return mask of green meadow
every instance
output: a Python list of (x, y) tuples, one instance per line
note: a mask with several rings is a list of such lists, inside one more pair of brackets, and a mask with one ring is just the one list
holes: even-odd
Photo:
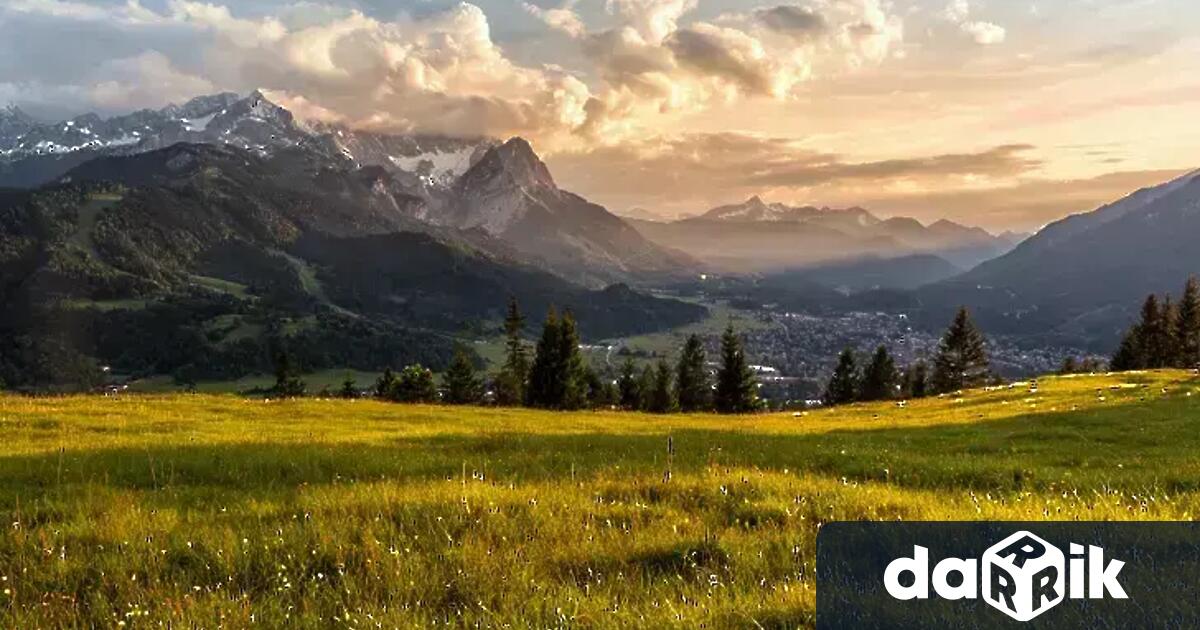
[(0, 395), (0, 628), (173, 627), (177, 628), (620, 627), (796, 628), (813, 626), (815, 540), (824, 522), (867, 519), (944, 520), (1191, 520), (1200, 510), (1200, 379), (1187, 371), (1056, 378), (929, 400), (751, 417), (681, 416), (402, 406), (369, 401), (266, 401), (219, 395), (30, 398)]

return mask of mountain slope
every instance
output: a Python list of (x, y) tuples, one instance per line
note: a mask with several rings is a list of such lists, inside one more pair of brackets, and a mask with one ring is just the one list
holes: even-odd
[(452, 204), (436, 222), (464, 229), (478, 228), (550, 263), (559, 273), (588, 282), (616, 278), (675, 274), (692, 263), (687, 257), (667, 250), (646, 239), (626, 221), (576, 195), (559, 189), (548, 169), (525, 140), (516, 138), (490, 150), (456, 182)]
[[(100, 158), (72, 170), (62, 183), (31, 191), (0, 191), (0, 336), (17, 344), (0, 343), (0, 363), (25, 365), (41, 356), (92, 357), (126, 373), (173, 373), (182, 378), (219, 378), (270, 368), (271, 344), (282, 337), (305, 349), (304, 368), (347, 367), (370, 370), (417, 361), (441, 367), (449, 357), (453, 336), (468, 330), (484, 331), (501, 318), (509, 296), (516, 296), (535, 322), (550, 304), (575, 311), (583, 334), (592, 339), (647, 332), (698, 320), (706, 310), (694, 305), (644, 296), (623, 287), (593, 292), (527, 264), (510, 245), (482, 231), (435, 227), (414, 219), (425, 202), (380, 168), (337, 167), (295, 148), (265, 155), (231, 146), (182, 144), (132, 156)], [(54, 360), (55, 365), (86, 365), (84, 359)]]
[(858, 292), (875, 289), (889, 289), (910, 290), (959, 275), (963, 271), (944, 259), (931, 255), (916, 254), (891, 259), (867, 258), (841, 263), (836, 263), (804, 269), (770, 274), (761, 281), (763, 286), (791, 288), (809, 283), (813, 283), (847, 292)]
[(1200, 228), (1200, 172), (1195, 172), (1163, 185), (1138, 191), (1119, 201), (1086, 214), (1072, 216), (1052, 224), (1007, 254), (929, 290), (928, 298), (945, 302), (954, 294), (979, 308), (998, 326), (1018, 330), (1040, 328), (1049, 331), (1112, 343), (1141, 298), (1148, 292), (1177, 292), (1187, 276), (1200, 272), (1200, 247), (1196, 246)]

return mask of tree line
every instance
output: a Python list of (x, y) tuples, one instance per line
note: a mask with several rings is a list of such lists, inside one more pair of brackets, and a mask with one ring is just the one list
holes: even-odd
[(1160, 298), (1152, 293), (1144, 300), (1139, 321), (1127, 331), (1111, 361), (1110, 369), (1114, 371), (1173, 368), (1190, 369), (1200, 367), (1200, 281), (1194, 276), (1187, 281), (1181, 298), (1177, 304), (1169, 293)]
[[(420, 365), (409, 366), (397, 373), (387, 368), (369, 393), (380, 399), (398, 402), (468, 405), (490, 402), (500, 406), (570, 411), (588, 409), (618, 409), (656, 413), (687, 412), (748, 413), (762, 409), (757, 386), (740, 338), (731, 324), (722, 335), (720, 364), (714, 376), (710, 374), (703, 342), (698, 335), (689, 336), (674, 366), (664, 359), (639, 371), (628, 357), (615, 380), (599, 374), (583, 357), (576, 320), (570, 312), (559, 313), (553, 307), (548, 311), (537, 343), (531, 350), (522, 335), (527, 323), (515, 298), (509, 302), (505, 320), (505, 359), (488, 392), (487, 383), (466, 349), (459, 345), (439, 387), (432, 371)], [(275, 356), (276, 374), (275, 394), (284, 397), (303, 396), (307, 388), (295, 366), (284, 351)], [(362, 394), (353, 380), (347, 379), (337, 395), (355, 399)]]
[(904, 370), (899, 369), (885, 346), (880, 345), (867, 363), (861, 370), (856, 352), (849, 347), (841, 353), (834, 371), (825, 389), (822, 402), (828, 406), (897, 399), (919, 398), (962, 390), (983, 385), (992, 379), (985, 338), (973, 322), (967, 309), (961, 308), (940, 342), (931, 367), (924, 361), (918, 361)]

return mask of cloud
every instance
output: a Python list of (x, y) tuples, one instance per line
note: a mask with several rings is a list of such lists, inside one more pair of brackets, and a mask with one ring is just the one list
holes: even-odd
[(704, 22), (694, 26), (674, 32), (665, 43), (680, 67), (697, 75), (723, 81), (738, 91), (753, 95), (785, 96), (788, 89), (795, 83), (797, 78), (786, 64), (778, 64), (759, 40), (739, 30), (719, 27)]
[(1042, 163), (1025, 155), (1036, 147), (1018, 144), (1001, 146), (976, 153), (946, 154), (927, 157), (856, 163), (846, 163), (837, 159), (811, 164), (788, 165), (757, 173), (748, 179), (751, 184), (767, 186), (808, 187), (832, 183), (861, 182), (880, 182), (892, 180), (927, 181), (949, 178), (1004, 178), (1018, 176), (1037, 169)]
[(100, 107), (111, 110), (132, 110), (147, 102), (162, 100), (173, 102), (183, 102), (197, 95), (215, 92), (215, 86), (205, 78), (191, 75), (176, 68), (166, 56), (157, 52), (149, 51), (137, 56), (106, 62), (96, 69), (96, 75), (103, 78), (95, 82), (89, 89), (90, 100)]
[(634, 29), (646, 43), (653, 45), (659, 45), (672, 33), (676, 31), (681, 17), (697, 7), (698, 0), (608, 0), (607, 5), (609, 11), (623, 18), (625, 26)]
[(825, 17), (811, 7), (792, 5), (780, 5), (772, 7), (759, 9), (754, 12), (754, 17), (767, 28), (773, 31), (801, 41), (810, 41), (827, 33), (829, 26)]
[(597, 137), (623, 133), (623, 121), (656, 112), (701, 110), (716, 102), (727, 103), (743, 98), (763, 97), (784, 100), (794, 97), (800, 86), (822, 73), (833, 75), (881, 62), (897, 51), (903, 41), (903, 23), (886, 0), (839, 0), (806, 6), (782, 5), (723, 15), (713, 20), (684, 23), (685, 15), (697, 5), (692, 0), (610, 0), (609, 7), (620, 22), (611, 28), (586, 34), (582, 39), (582, 51), (604, 83), (590, 106), (586, 132)]
[(963, 30), (972, 36), (976, 43), (982, 45), (988, 45), (1002, 43), (1006, 40), (1007, 30), (1002, 27), (990, 22), (973, 21), (962, 24)]
[(969, 35), (978, 45), (990, 45), (1002, 43), (1006, 40), (1007, 30), (1003, 27), (991, 22), (970, 20), (972, 9), (968, 0), (952, 0), (942, 12), (945, 19), (959, 26), (962, 32)]
[(540, 20), (553, 29), (564, 33), (573, 38), (581, 38), (586, 32), (586, 27), (579, 15), (574, 10), (575, 1), (571, 0), (559, 8), (545, 9), (530, 3), (523, 3), (524, 9), (530, 14)]

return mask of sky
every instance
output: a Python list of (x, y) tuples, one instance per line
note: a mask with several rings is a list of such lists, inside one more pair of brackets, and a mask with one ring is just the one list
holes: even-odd
[(181, 102), (208, 92), (261, 90), (302, 117), (384, 131), (527, 137), (544, 157), (560, 185), (619, 212), (681, 217), (758, 195), (769, 201), (834, 207), (863, 206), (882, 216), (908, 215), (926, 222), (944, 218), (992, 229), (1032, 230), (1068, 214), (1087, 210), (1200, 166), (1200, 4), (1192, 0), (559, 0), (357, 0), (296, 3), (277, 0), (5, 0), (0, 5), (0, 98), (48, 120), (91, 111), (108, 114)]

